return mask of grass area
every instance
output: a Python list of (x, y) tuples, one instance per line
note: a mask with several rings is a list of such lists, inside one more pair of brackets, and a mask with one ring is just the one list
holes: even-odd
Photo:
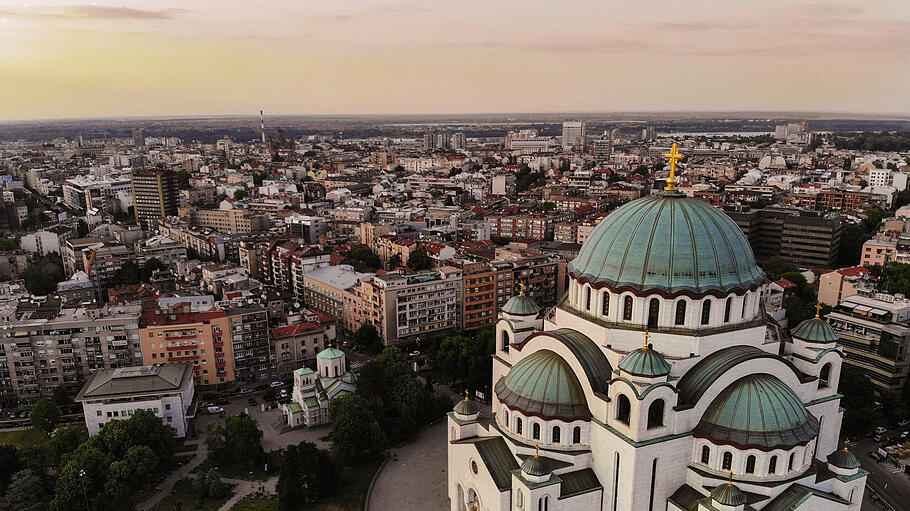
[(165, 498), (150, 510), (152, 511), (173, 511), (178, 508), (183, 511), (216, 511), (232, 496), (230, 491), (226, 497), (219, 499), (210, 499), (212, 498), (199, 499), (192, 487), (192, 483), (190, 479), (183, 479), (176, 482), (170, 495)]
[(247, 497), (240, 501), (231, 508), (231, 511), (277, 511), (281, 508), (277, 498), (263, 498)]
[(263, 465), (252, 468), (244, 466), (230, 464), (228, 465), (220, 464), (222, 465), (215, 464), (211, 459), (205, 459), (192, 473), (206, 472), (212, 468), (216, 468), (220, 475), (224, 478), (243, 480), (250, 480), (250, 471), (254, 480), (263, 481), (277, 474), (277, 464), (271, 472), (265, 472)]
[[(0, 445), (11, 445), (20, 449), (42, 444), (48, 441), (51, 437), (42, 431), (36, 428), (29, 428), (29, 429), (6, 431), (0, 431)], [(80, 437), (83, 441), (88, 438), (87, 430), (84, 424), (79, 425), (69, 426), (69, 428), (76, 428), (80, 430)]]

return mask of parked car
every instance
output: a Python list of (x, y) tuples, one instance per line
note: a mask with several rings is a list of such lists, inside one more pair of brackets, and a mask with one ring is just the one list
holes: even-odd
[(898, 426), (903, 427), (908, 425), (909, 423), (910, 425), (910, 419), (903, 419), (898, 422)]
[(230, 403), (231, 402), (227, 399), (225, 398), (221, 398), (217, 400), (216, 399), (216, 404), (219, 405), (225, 405)]
[(278, 381), (274, 381), (269, 385), (273, 388), (275, 388), (280, 387), (285, 385), (284, 382)]
[(209, 402), (203, 402), (201, 406), (205, 408), (211, 407), (215, 406), (215, 403)]
[(242, 389), (240, 392), (240, 394), (248, 394), (254, 392), (254, 390), (253, 389), (245, 388), (247, 389)]
[(910, 437), (910, 431), (904, 431), (900, 434), (900, 438), (902, 439), (906, 439), (909, 435)]
[(882, 434), (877, 434), (872, 437), (872, 439), (876, 442), (880, 442), (884, 440), (885, 438), (886, 437)]
[(418, 357), (421, 355), (420, 351), (414, 350), (415, 351), (411, 351), (408, 355), (410, 357)]
[(874, 433), (877, 435), (882, 435), (886, 433), (887, 431), (887, 429), (885, 427), (879, 426), (874, 429)]
[(279, 394), (280, 399), (281, 398), (284, 398), (288, 396), (288, 393), (286, 389), (282, 389)]
[(256, 399), (251, 397), (251, 398), (248, 399), (248, 403), (250, 406), (254, 406), (258, 404), (257, 403)]
[(210, 413), (213, 414), (219, 414), (224, 412), (224, 409), (218, 406), (210, 406), (205, 409)]

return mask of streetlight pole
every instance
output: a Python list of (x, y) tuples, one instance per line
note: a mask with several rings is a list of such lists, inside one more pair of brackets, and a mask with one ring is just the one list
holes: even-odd
[(82, 486), (85, 503), (86, 511), (90, 511), (89, 506), (85, 484), (85, 479), (86, 473), (84, 469), (80, 469), (79, 474)]

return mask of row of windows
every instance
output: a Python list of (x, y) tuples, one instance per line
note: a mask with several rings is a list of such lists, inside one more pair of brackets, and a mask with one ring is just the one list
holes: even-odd
[[(733, 456), (731, 452), (727, 451), (722, 454), (721, 470), (732, 471)], [(754, 474), (755, 472), (757, 459), (755, 455), (749, 455), (746, 460), (745, 474)], [(710, 462), (710, 447), (706, 445), (702, 447), (701, 458), (701, 463), (708, 465)], [(768, 474), (775, 474), (777, 470), (778, 456), (774, 455), (770, 459), (768, 463)], [(791, 453), (788, 459), (787, 472), (792, 471), (794, 466), (795, 458), (795, 453)]]
[[(647, 324), (649, 328), (657, 328), (660, 315), (660, 299), (652, 298), (648, 304), (648, 317)], [(674, 316), (674, 325), (679, 326), (686, 325), (687, 299), (680, 299), (676, 301)], [(628, 295), (623, 298), (622, 309), (622, 320), (630, 322), (633, 318), (634, 301), (632, 296)], [(711, 308), (712, 300), (706, 298), (702, 305), (700, 320), (700, 325), (709, 325), (711, 317)], [(727, 323), (731, 321), (732, 303), (732, 297), (728, 297), (725, 302), (722, 322)], [(601, 315), (608, 316), (610, 311), (610, 294), (607, 290), (603, 294)], [(592, 308), (592, 298), (591, 287), (585, 287), (585, 310), (590, 312)], [(742, 303), (741, 319), (746, 317), (747, 300), (744, 296)]]
[[(557, 444), (561, 442), (562, 431), (562, 427), (558, 425), (554, 425), (551, 429), (551, 435), (548, 443)], [(532, 427), (531, 440), (541, 440), (541, 424), (537, 422), (533, 422)], [(514, 426), (512, 429), (515, 434), (519, 435), (523, 435), (523, 419), (520, 417), (516, 417)], [(581, 444), (581, 427), (577, 426), (572, 429), (572, 444)], [(503, 422), (507, 427), (510, 424), (509, 419), (509, 412), (504, 409)]]

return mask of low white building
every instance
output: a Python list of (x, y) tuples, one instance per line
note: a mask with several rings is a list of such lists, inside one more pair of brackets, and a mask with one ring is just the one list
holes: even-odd
[(159, 366), (142, 366), (100, 370), (93, 373), (76, 397), (76, 401), (82, 403), (87, 428), (90, 435), (95, 435), (110, 421), (127, 419), (140, 409), (146, 409), (161, 418), (162, 422), (174, 428), (179, 439), (185, 437), (187, 432), (188, 411), (194, 396), (193, 375), (193, 364), (188, 362), (181, 364), (170, 364)]
[(31, 253), (36, 253), (43, 256), (52, 252), (60, 253), (61, 249), (58, 235), (52, 232), (43, 230), (21, 237), (20, 244), (21, 249)]
[(304, 367), (294, 371), (294, 384), (291, 402), (280, 406), (289, 426), (294, 427), (304, 426), (309, 427), (330, 422), (329, 411), (329, 402), (337, 396), (355, 393), (356, 376), (347, 370), (345, 352), (335, 348), (328, 348), (317, 354), (317, 370)]

